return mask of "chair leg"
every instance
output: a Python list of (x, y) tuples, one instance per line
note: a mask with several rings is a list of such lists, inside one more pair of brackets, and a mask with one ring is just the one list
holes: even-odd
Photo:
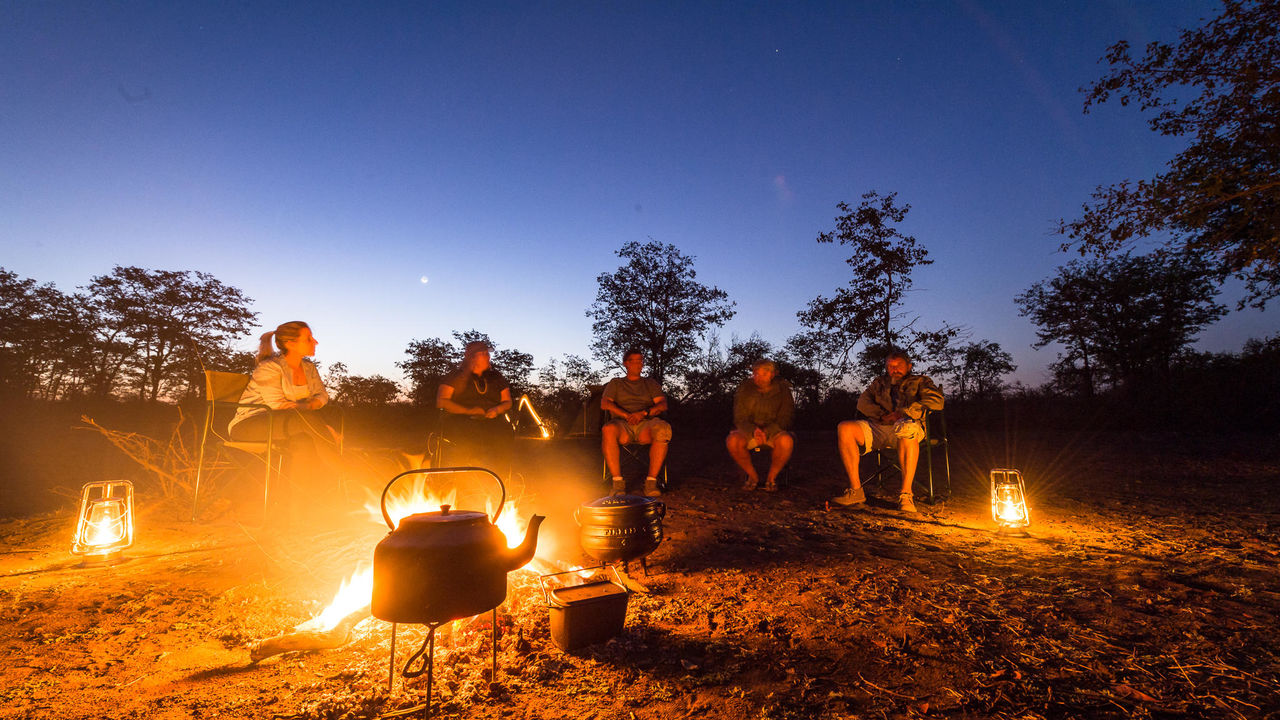
[[(924, 476), (927, 480), (929, 488), (929, 505), (933, 505), (933, 446), (929, 444), (929, 437), (925, 435), (922, 450), (925, 450), (920, 455), (924, 460), (925, 475)], [(915, 472), (919, 474), (919, 468), (916, 468)]]
[(265, 525), (269, 516), (269, 505), (273, 456), (274, 452), (273, 434), (274, 422), (268, 422), (267, 429), (267, 446), (265, 460), (264, 487), (263, 514), (263, 524)]
[(898, 468), (896, 461), (887, 458), (884, 451), (880, 450), (876, 450), (877, 469), (860, 482), (863, 487), (876, 484), (882, 482), (884, 475)]

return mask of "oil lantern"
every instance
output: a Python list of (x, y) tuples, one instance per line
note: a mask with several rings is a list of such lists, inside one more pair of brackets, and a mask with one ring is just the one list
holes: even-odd
[(990, 490), (993, 519), (1001, 530), (1021, 530), (1030, 525), (1026, 501), (1025, 485), (1021, 473), (1015, 469), (993, 469), (990, 473)]
[(85, 564), (114, 562), (121, 559), (123, 550), (132, 545), (134, 532), (133, 515), (133, 487), (131, 482), (124, 480), (86, 483), (82, 488), (79, 515), (72, 548), (72, 554), (83, 556)]

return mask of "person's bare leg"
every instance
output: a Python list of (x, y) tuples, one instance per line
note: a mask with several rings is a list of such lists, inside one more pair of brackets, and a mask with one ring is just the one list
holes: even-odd
[(649, 477), (657, 478), (667, 455), (668, 449), (668, 443), (655, 441), (650, 444), (650, 449), (649, 454), (650, 458), (649, 469)]
[(602, 452), (611, 477), (617, 477), (621, 476), (619, 443), (620, 431), (616, 424), (611, 422), (602, 427)]
[(856, 421), (844, 421), (839, 424), (837, 430), (839, 452), (848, 476), (850, 487), (857, 490), (861, 487), (859, 473), (859, 460), (863, 443), (863, 437), (862, 432)]
[(774, 436), (771, 442), (771, 463), (767, 478), (767, 484), (774, 485), (777, 477), (790, 459), (794, 446), (793, 436), (785, 432), (781, 432)]
[(744, 486), (753, 489), (759, 483), (759, 479), (749, 455), (747, 448), (748, 440), (741, 432), (734, 430), (726, 437), (726, 447), (732, 459), (746, 474), (748, 479)]
[(901, 494), (908, 494), (912, 493), (913, 482), (919, 455), (919, 442), (899, 439), (898, 444), (898, 455), (903, 474), (903, 480)]

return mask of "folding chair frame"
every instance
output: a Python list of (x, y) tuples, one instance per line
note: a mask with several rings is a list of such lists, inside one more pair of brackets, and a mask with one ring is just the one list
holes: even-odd
[[(269, 417), (273, 411), (269, 406), (262, 404), (240, 403), (238, 399), (250, 380), (250, 376), (246, 374), (205, 370), (206, 388), (206, 412), (201, 439), (196, 480), (193, 492), (192, 522), (197, 518), (199, 493), (205, 471), (206, 449), (211, 435), (217, 438), (218, 446), (237, 450), (261, 457), (265, 465), (263, 498), (264, 514), (267, 509), (273, 474), (279, 479), (283, 464), (283, 453), (278, 452), (273, 436), (274, 422), (267, 422), (267, 441), (233, 441), (228, 434), (224, 436), (213, 429), (214, 417), (219, 409), (257, 408), (266, 411)], [(236, 401), (228, 400), (234, 394)]]
[[(949, 454), (945, 416), (941, 410), (926, 410), (921, 420), (926, 433), (920, 444), (920, 454), (913, 483), (913, 491), (917, 484), (922, 484), (928, 492), (928, 503), (935, 504), (949, 499), (951, 495)], [(896, 448), (875, 451), (879, 467), (867, 478), (861, 481), (863, 486), (874, 484), (883, 481), (886, 475), (894, 472), (901, 473), (897, 458)], [(944, 487), (935, 484), (932, 454), (935, 447), (941, 450), (944, 468), (937, 481)], [(926, 477), (921, 479), (922, 469)]]

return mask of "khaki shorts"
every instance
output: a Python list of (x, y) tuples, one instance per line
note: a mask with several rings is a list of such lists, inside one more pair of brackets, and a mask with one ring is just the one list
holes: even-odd
[(863, 439), (863, 454), (867, 454), (873, 450), (892, 449), (897, 447), (900, 438), (904, 438), (918, 441), (923, 439), (924, 435), (923, 428), (918, 421), (907, 419), (892, 425), (874, 424), (864, 420), (855, 421), (862, 433)]
[(645, 428), (649, 428), (652, 442), (659, 442), (663, 443), (670, 442), (672, 435), (671, 425), (661, 418), (649, 418), (635, 425), (631, 425), (622, 420), (615, 420), (614, 424), (619, 427), (622, 434), (623, 445), (639, 442), (639, 437)]
[(774, 438), (775, 438), (780, 434), (787, 432), (783, 430), (779, 430), (770, 434), (766, 433), (766, 439), (764, 443), (757, 442), (753, 432), (748, 438), (748, 441), (746, 446), (747, 450), (753, 450), (760, 447), (768, 447), (772, 448)]

